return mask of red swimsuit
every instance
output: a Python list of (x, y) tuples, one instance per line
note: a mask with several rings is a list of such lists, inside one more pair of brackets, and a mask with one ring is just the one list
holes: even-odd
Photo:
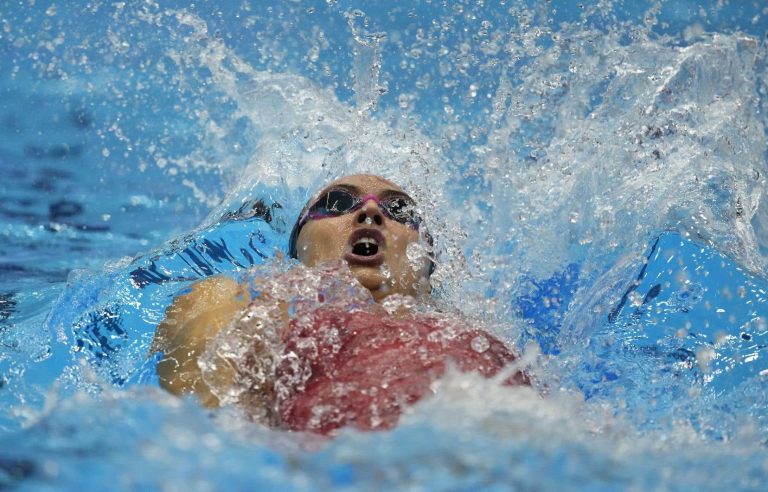
[[(286, 356), (277, 366), (276, 383), (278, 409), (281, 427), (327, 434), (338, 428), (350, 425), (362, 430), (388, 429), (396, 424), (405, 407), (416, 402), (429, 393), (431, 383), (442, 376), (450, 363), (463, 372), (475, 371), (490, 378), (516, 358), (500, 340), (481, 330), (463, 330), (440, 318), (423, 316), (394, 317), (366, 311), (345, 312), (338, 309), (320, 308), (309, 315), (293, 320), (288, 333), (283, 338)], [(504, 384), (529, 384), (526, 375), (517, 371)]]

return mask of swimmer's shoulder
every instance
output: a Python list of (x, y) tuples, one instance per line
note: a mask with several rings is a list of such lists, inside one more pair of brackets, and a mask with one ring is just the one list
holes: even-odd
[[(206, 278), (191, 285), (187, 291), (176, 297), (166, 311), (164, 320), (158, 325), (152, 345), (151, 352), (163, 352), (163, 358), (158, 362), (157, 371), (161, 386), (174, 394), (195, 393), (207, 406), (216, 406), (218, 402), (202, 379), (197, 359), (205, 350), (208, 341), (215, 336), (231, 321), (234, 316), (250, 303), (250, 295), (246, 286), (231, 278), (223, 275)], [(230, 374), (221, 374), (222, 379), (231, 378)]]
[(245, 285), (228, 276), (218, 275), (204, 279), (193, 284), (184, 292), (176, 297), (170, 306), (166, 310), (164, 319), (157, 328), (152, 348), (153, 352), (163, 350), (184, 332), (184, 338), (207, 335), (212, 330), (217, 331), (232, 318), (235, 313), (246, 306), (250, 300), (250, 295)]

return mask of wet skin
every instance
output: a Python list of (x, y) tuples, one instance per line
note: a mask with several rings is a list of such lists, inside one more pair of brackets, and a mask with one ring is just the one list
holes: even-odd
[[(324, 263), (346, 262), (356, 279), (369, 290), (377, 303), (391, 294), (414, 295), (430, 292), (429, 277), (429, 258), (425, 255), (413, 262), (408, 259), (407, 246), (419, 240), (418, 231), (385, 215), (374, 200), (369, 200), (353, 213), (307, 221), (297, 239), (298, 259), (307, 266), (314, 266)], [(208, 342), (230, 323), (234, 317), (253, 302), (282, 304), (278, 299), (251, 299), (248, 287), (227, 276), (215, 276), (193, 284), (189, 292), (176, 298), (167, 311), (155, 334), (151, 352), (162, 351), (165, 356), (158, 362), (157, 371), (161, 386), (175, 395), (193, 393), (206, 406), (217, 407), (220, 401), (211, 391), (210, 384), (222, 389), (232, 384), (237, 375), (224, 360), (204, 381), (197, 359), (205, 353)], [(374, 195), (381, 199), (403, 191), (399, 186), (378, 176), (368, 175), (355, 175), (341, 178), (328, 185), (322, 192), (338, 187), (362, 196)], [(354, 254), (353, 243), (371, 238), (377, 242), (377, 253), (371, 256)], [(287, 311), (283, 321), (288, 326)]]
[[(412, 262), (408, 257), (407, 251), (409, 244), (419, 242), (419, 232), (413, 227), (389, 218), (374, 200), (370, 199), (358, 210), (335, 217), (326, 217), (314, 220), (310, 219), (302, 228), (297, 240), (298, 259), (304, 264), (311, 267), (328, 262), (346, 262), (358, 281), (371, 292), (377, 303), (390, 294), (415, 295), (429, 293), (429, 260), (426, 254)], [(376, 196), (381, 199), (404, 193), (399, 186), (383, 178), (372, 175), (355, 175), (341, 178), (333, 182), (315, 196), (321, 196), (331, 189), (343, 189), (359, 196)], [(353, 248), (354, 243), (370, 239), (376, 242), (378, 251), (374, 256), (355, 255)]]

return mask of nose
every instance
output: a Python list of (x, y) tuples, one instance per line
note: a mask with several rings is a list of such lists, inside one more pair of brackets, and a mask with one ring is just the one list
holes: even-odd
[(375, 201), (371, 199), (369, 199), (358, 214), (357, 221), (360, 224), (367, 223), (369, 224), (374, 223), (380, 226), (383, 224), (383, 219), (381, 211)]

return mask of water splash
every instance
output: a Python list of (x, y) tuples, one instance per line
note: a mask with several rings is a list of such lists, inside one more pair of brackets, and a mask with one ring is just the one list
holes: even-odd
[[(189, 233), (138, 257), (94, 272), (75, 272), (48, 318), (32, 309), (37, 299), (48, 306), (57, 292), (12, 294), (18, 305), (0, 324), (2, 343), (21, 343), (20, 350), (0, 357), (0, 391), (13, 391), (12, 428), (31, 421), (29, 432), (7, 439), (34, 466), (43, 451), (59, 470), (38, 466), (40, 477), (89, 480), (68, 471), (99, 463), (106, 476), (127, 476), (155, 462), (170, 484), (194, 463), (214, 477), (240, 476), (255, 463), (279, 483), (367, 486), (355, 468), (388, 485), (475, 486), (487, 479), (533, 487), (531, 469), (553, 468), (553, 481), (647, 487), (736, 483), (754, 489), (764, 476), (765, 392), (759, 341), (766, 328), (748, 309), (764, 306), (768, 220), (765, 196), (766, 48), (753, 28), (766, 14), (718, 1), (707, 5), (656, 2), (640, 5), (605, 1), (557, 5), (538, 1), (493, 8), (479, 4), (414, 5), (411, 9), (369, 6), (361, 13), (348, 3), (259, 5), (246, 3), (235, 9), (167, 9), (149, 1), (141, 5), (90, 3), (86, 9), (57, 9), (2, 21), (3, 48), (13, 77), (33, 76), (37, 93), (70, 108), (78, 128), (90, 128), (82, 156), (47, 142), (9, 148), (2, 158), (46, 160), (65, 153), (72, 162), (95, 162), (93, 181), (105, 189), (124, 178), (127, 196), (108, 209), (92, 200), (85, 205), (109, 216), (114, 229), (93, 243), (84, 240), (75, 217), (58, 217), (69, 248), (86, 247), (98, 261), (144, 251), (185, 229)], [(509, 393), (457, 374), (446, 377), (436, 398), (414, 408), (403, 427), (386, 434), (362, 435), (349, 432), (314, 453), (277, 448), (262, 428), (249, 428), (250, 444), (201, 418), (196, 407), (137, 390), (110, 399), (111, 386), (144, 379), (153, 369), (144, 358), (155, 326), (172, 296), (194, 279), (258, 265), (282, 247), (291, 221), (312, 191), (337, 175), (363, 171), (385, 174), (413, 193), (437, 240), (436, 303), (488, 321), (513, 342), (519, 334), (548, 343), (538, 361), (544, 399), (529, 393)], [(646, 244), (669, 229), (725, 254), (713, 260), (727, 271), (752, 272), (729, 280), (744, 312), (720, 314), (712, 302), (725, 291), (707, 282), (660, 275), (660, 289), (637, 276), (649, 263)], [(65, 397), (42, 416), (36, 413), (53, 378), (58, 377)], [(48, 238), (33, 222), (6, 234), (25, 250), (21, 237)], [(545, 323), (535, 324), (525, 315), (538, 300), (548, 309)], [(93, 456), (93, 449), (108, 449), (121, 458), (111, 465)], [(720, 271), (699, 259), (679, 270)], [(234, 466), (226, 471), (206, 460), (209, 452)], [(112, 443), (116, 422), (128, 437)], [(711, 326), (686, 328), (686, 316)], [(50, 435), (69, 443), (63, 452)], [(69, 132), (45, 134), (69, 141)], [(628, 291), (625, 311), (615, 310)], [(125, 250), (102, 247), (119, 241)], [(722, 392), (721, 377), (734, 383)], [(4, 203), (5, 212), (25, 205)], [(738, 19), (724, 29), (725, 16)]]

